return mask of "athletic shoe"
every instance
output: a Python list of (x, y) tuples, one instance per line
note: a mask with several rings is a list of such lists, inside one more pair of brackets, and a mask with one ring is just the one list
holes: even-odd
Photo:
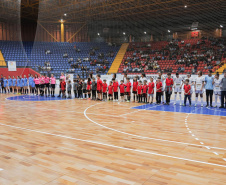
[(203, 104), (201, 104), (201, 107), (203, 107)]
[(180, 103), (180, 107), (181, 106), (184, 104)]
[(213, 106), (216, 108), (217, 106), (218, 105)]
[(211, 104), (210, 107), (213, 107)]
[(173, 104), (176, 105), (176, 102)]
[(224, 106), (220, 106), (219, 108), (224, 108)]
[(209, 107), (208, 103), (205, 107)]
[(198, 104), (193, 105), (196, 107), (197, 105)]
[(127, 102), (130, 102), (128, 99)]

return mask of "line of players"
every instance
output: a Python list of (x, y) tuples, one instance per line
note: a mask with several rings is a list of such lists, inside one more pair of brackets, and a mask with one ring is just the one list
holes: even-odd
[[(113, 78), (108, 85), (105, 80), (101, 80), (99, 75), (97, 75), (97, 82), (95, 78), (88, 78), (87, 82), (83, 79), (75, 79), (73, 85), (74, 94), (76, 98), (86, 98), (86, 95), (94, 100), (106, 100), (109, 96), (109, 100), (118, 101), (118, 95), (120, 92), (121, 101), (125, 100), (129, 102), (132, 98), (131, 97), (131, 91), (133, 94), (133, 102), (153, 103), (154, 95), (155, 90), (156, 92), (156, 103), (158, 104), (162, 103), (168, 105), (170, 104), (171, 95), (174, 90), (174, 105), (177, 101), (177, 95), (179, 94), (180, 105), (186, 105), (186, 100), (189, 99), (189, 105), (191, 106), (192, 93), (195, 93), (195, 106), (197, 106), (199, 96), (201, 100), (201, 106), (203, 106), (203, 99), (204, 87), (206, 90), (206, 106), (212, 107), (212, 100), (213, 92), (215, 95), (215, 107), (217, 107), (217, 102), (219, 98), (224, 108), (224, 100), (226, 95), (224, 90), (226, 85), (223, 81), (226, 77), (226, 73), (224, 73), (224, 78), (219, 80), (219, 76), (218, 72), (215, 76), (212, 76), (212, 71), (210, 70), (207, 76), (203, 76), (201, 71), (198, 72), (198, 76), (196, 78), (192, 78), (189, 72), (184, 80), (177, 72), (175, 78), (172, 78), (170, 73), (167, 74), (166, 80), (161, 73), (157, 74), (159, 75), (155, 83), (154, 82), (153, 78), (150, 78), (150, 82), (147, 82), (145, 75), (141, 77), (141, 79), (134, 78), (132, 84), (129, 78), (122, 80), (118, 83), (117, 79)], [(71, 99), (71, 95), (72, 87), (71, 82), (65, 82), (67, 78), (61, 78), (60, 89), (60, 95), (62, 91), (62, 93), (64, 98), (66, 98), (65, 92), (67, 91)], [(182, 89), (184, 90), (184, 94), (183, 103), (182, 102)], [(221, 99), (221, 94), (224, 96)], [(166, 96), (166, 102), (164, 101)]]
[(56, 80), (53, 74), (52, 74), (50, 78), (46, 75), (41, 75), (38, 77), (37, 73), (33, 78), (33, 75), (29, 74), (28, 75), (28, 79), (25, 74), (24, 77), (18, 75), (16, 79), (14, 76), (8, 76), (8, 80), (5, 76), (4, 78), (1, 74), (1, 80), (0, 87), (1, 93), (28, 94), (34, 94), (42, 96), (44, 96), (44, 92), (46, 96), (46, 97), (52, 95), (50, 96), (55, 97), (55, 88)]

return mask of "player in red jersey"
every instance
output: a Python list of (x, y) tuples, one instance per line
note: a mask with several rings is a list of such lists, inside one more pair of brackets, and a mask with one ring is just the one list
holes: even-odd
[(143, 94), (144, 103), (147, 103), (147, 91), (148, 89), (147, 80), (144, 80), (143, 88), (143, 92), (142, 96)]
[(166, 97), (166, 105), (169, 105), (170, 103), (170, 99), (172, 92), (172, 88), (174, 84), (174, 82), (172, 78), (171, 77), (171, 73), (169, 73), (167, 74), (168, 78), (167, 76), (166, 80), (165, 84), (166, 83), (165, 89)]
[(90, 101), (91, 97), (91, 84), (92, 86), (91, 78), (88, 78), (87, 83), (87, 90), (88, 98)]
[(119, 86), (120, 92), (121, 101), (122, 103), (124, 99), (125, 89), (125, 84), (123, 82), (125, 81), (121, 80), (120, 82), (121, 82)]
[(101, 81), (100, 76), (101, 75), (97, 74), (97, 90), (98, 96), (97, 100), (103, 101), (102, 100), (102, 79)]
[(112, 100), (113, 100), (113, 87), (112, 82), (111, 80), (108, 87), (108, 91), (109, 101)]
[(161, 102), (161, 97), (163, 93), (162, 90), (163, 86), (161, 80), (161, 79), (159, 76), (156, 83), (156, 104), (160, 104)]
[(118, 101), (118, 83), (115, 79), (114, 77), (112, 80), (113, 81), (113, 85), (114, 97), (114, 101)]
[(153, 81), (153, 76), (152, 78), (151, 76), (150, 81), (148, 85), (148, 91), (149, 103), (152, 104), (153, 103), (154, 93), (154, 87), (155, 85)]
[(143, 88), (142, 83), (140, 80), (137, 87), (138, 101), (138, 103), (141, 103), (142, 101), (142, 92)]
[(66, 88), (66, 84), (65, 79), (62, 79), (61, 83), (60, 81), (60, 85), (62, 93), (62, 98), (66, 98), (65, 92)]
[(131, 83), (129, 78), (127, 78), (126, 81), (127, 81), (125, 85), (126, 85), (126, 90), (125, 95), (127, 95), (127, 102), (130, 102), (130, 98), (131, 88)]
[(186, 102), (188, 98), (189, 101), (189, 106), (191, 106), (191, 95), (190, 90), (191, 92), (191, 86), (189, 84), (189, 79), (187, 79), (185, 80), (184, 91), (184, 96), (185, 94), (184, 101), (184, 106), (186, 106)]
[(102, 88), (103, 92), (103, 100), (106, 101), (107, 101), (107, 86), (108, 88), (106, 81), (107, 80), (103, 80), (104, 83), (102, 84), (103, 86), (103, 90)]
[(138, 101), (137, 96), (137, 89), (138, 83), (137, 78), (134, 78), (133, 81), (133, 101), (135, 102), (137, 98)]

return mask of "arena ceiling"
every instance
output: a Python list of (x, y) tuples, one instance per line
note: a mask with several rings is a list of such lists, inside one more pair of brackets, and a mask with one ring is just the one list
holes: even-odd
[(195, 21), (201, 22), (200, 20), (208, 22), (214, 22), (218, 21), (221, 22), (226, 20), (226, 0), (151, 0), (20, 0), (9, 0), (0, 0), (0, 18), (9, 20), (16, 18), (20, 13), (23, 19), (45, 22), (57, 22), (61, 19), (65, 19), (66, 23), (81, 22), (79, 23), (94, 21), (113, 21), (117, 20), (130, 22), (153, 21), (164, 24), (170, 22), (171, 24), (181, 22), (185, 24)]

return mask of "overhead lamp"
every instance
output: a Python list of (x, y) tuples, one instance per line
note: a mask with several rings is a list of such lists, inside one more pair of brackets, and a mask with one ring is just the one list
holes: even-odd
[(147, 34), (146, 30), (144, 33), (145, 34)]
[(123, 36), (124, 35), (127, 33), (123, 32)]
[(184, 5), (184, 8), (187, 8), (187, 5)]
[(100, 33), (97, 33), (98, 36), (100, 36)]
[(223, 25), (220, 25), (221, 28), (223, 28)]
[(64, 15), (65, 16), (67, 16), (66, 12)]
[(170, 30), (167, 31), (170, 33)]

